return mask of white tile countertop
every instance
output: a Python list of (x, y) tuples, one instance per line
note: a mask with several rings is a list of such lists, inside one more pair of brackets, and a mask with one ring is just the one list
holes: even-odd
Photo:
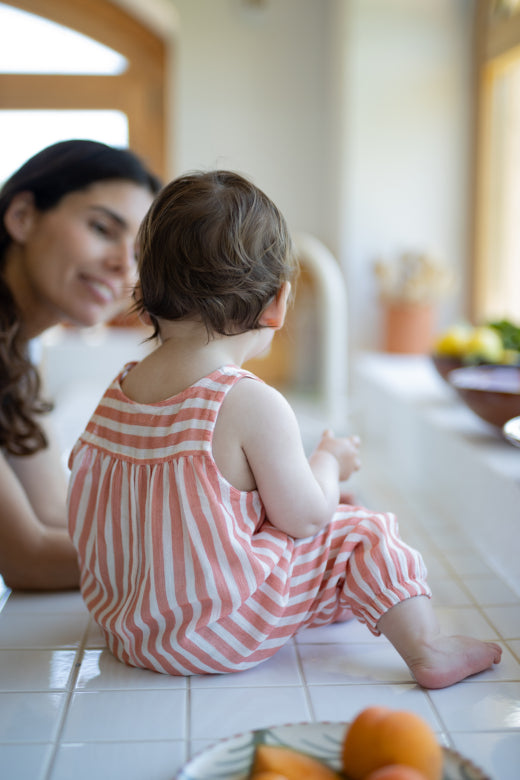
[(354, 416), (366, 445), (364, 452), (370, 457), (370, 469), (362, 471), (368, 486), (376, 473), (384, 481), (389, 479), (405, 493), (420, 495), (431, 511), (437, 510), (450, 516), (460, 530), (465, 532), (490, 565), (510, 582), (520, 596), (520, 449), (507, 442), (499, 431), (476, 416), (458, 397), (455, 392), (436, 372), (429, 357), (407, 356), (367, 353), (357, 358), (353, 379), (356, 410)]
[[(517, 583), (499, 563), (496, 550), (475, 542), (470, 508), (462, 515), (458, 496), (451, 503), (439, 458), (446, 464), (450, 459), (440, 445), (442, 425), (434, 426), (434, 405), (460, 420), (458, 403), (418, 361), (415, 374), (411, 361), (404, 394), (399, 390), (398, 363), (370, 356), (355, 367), (353, 421), (364, 437), (363, 468), (354, 484), (358, 499), (371, 507), (396, 511), (404, 538), (423, 552), (443, 629), (498, 641), (505, 651), (500, 666), (445, 690), (427, 692), (413, 682), (403, 662), (385, 638), (376, 638), (357, 622), (304, 631), (270, 660), (249, 671), (232, 675), (175, 678), (125, 667), (110, 655), (98, 630), (92, 625), (78, 592), (50, 594), (10, 593), (4, 590), (0, 600), (0, 768), (2, 780), (173, 780), (186, 760), (215, 741), (245, 731), (287, 722), (348, 721), (364, 707), (375, 703), (415, 711), (427, 719), (443, 743), (464, 754), (496, 780), (517, 780), (520, 776), (520, 599)], [(484, 473), (492, 474), (488, 487), (474, 485), (470, 474), (460, 476), (482, 501), (486, 488), (492, 495), (495, 488), (494, 463), (499, 462), (515, 496), (520, 468), (520, 452), (493, 437), (468, 417), (462, 428), (446, 427), (446, 448), (453, 446), (452, 437), (470, 448), (474, 436), (490, 456), (477, 458)], [(426, 461), (418, 456), (422, 448), (428, 449), (428, 479), (416, 477)], [(506, 527), (510, 529), (509, 496), (504, 505)], [(421, 440), (430, 428), (440, 440)], [(387, 436), (378, 428), (383, 414), (387, 421)], [(391, 458), (386, 447), (390, 441), (395, 455)], [(509, 544), (517, 545), (518, 533)], [(375, 403), (380, 411), (370, 413)]]

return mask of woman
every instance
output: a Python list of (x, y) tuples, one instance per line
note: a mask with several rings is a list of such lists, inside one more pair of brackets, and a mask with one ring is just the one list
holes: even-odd
[(92, 326), (108, 320), (120, 311), (135, 280), (134, 241), (141, 221), (159, 187), (159, 182), (132, 153), (92, 141), (74, 140), (51, 145), (30, 159), (6, 182), (0, 192), (0, 572), (9, 588), (50, 589), (77, 587), (79, 579), (76, 555), (66, 529), (66, 480), (58, 449), (47, 426), (45, 414), (52, 408), (41, 396), (40, 377), (29, 356), (31, 340), (58, 323), (67, 322), (80, 326)]

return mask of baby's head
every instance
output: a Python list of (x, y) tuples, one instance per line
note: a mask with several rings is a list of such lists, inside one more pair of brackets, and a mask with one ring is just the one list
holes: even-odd
[(138, 238), (138, 261), (140, 282), (136, 294), (138, 311), (150, 317), (158, 336), (158, 320), (196, 319), (202, 322), (209, 334), (231, 335), (261, 327), (259, 320), (263, 311), (285, 283), (291, 280), (296, 270), (296, 266), (291, 239), (284, 217), (270, 199), (252, 183), (237, 173), (219, 170), (208, 172), (196, 172), (181, 176), (165, 186), (156, 198), (142, 224)]

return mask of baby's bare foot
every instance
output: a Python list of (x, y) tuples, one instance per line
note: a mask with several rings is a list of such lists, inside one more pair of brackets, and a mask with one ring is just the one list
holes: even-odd
[(499, 663), (502, 651), (499, 645), (465, 636), (443, 634), (429, 599), (422, 596), (408, 599), (390, 608), (381, 618), (378, 623), (378, 628), (391, 642), (407, 664), (418, 684), (426, 688), (441, 688), (449, 686), (491, 667), (495, 663)]
[(493, 665), (500, 662), (502, 651), (499, 645), (491, 642), (484, 642), (467, 636), (448, 636), (440, 634), (423, 646), (421, 654), (416, 656), (405, 659), (417, 683), (425, 688), (432, 689), (447, 687), (460, 681), (471, 675), (484, 671)]

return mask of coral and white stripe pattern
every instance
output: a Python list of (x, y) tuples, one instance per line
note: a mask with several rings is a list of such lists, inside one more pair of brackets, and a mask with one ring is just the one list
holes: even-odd
[(272, 656), (298, 629), (356, 617), (377, 634), (377, 620), (392, 606), (409, 597), (430, 594), (422, 557), (400, 540), (393, 514), (376, 514), (360, 507), (341, 505), (330, 524), (313, 538), (293, 539), (270, 524), (257, 491), (243, 492), (230, 485), (221, 475), (212, 456), (212, 436), (218, 412), (227, 392), (244, 377), (258, 381), (250, 372), (225, 365), (172, 399), (148, 405), (133, 402), (121, 392), (122, 372), (108, 388), (70, 457), (69, 529), (80, 559), (82, 595), (88, 608), (103, 631), (112, 654), (127, 664), (177, 676), (245, 670)]

